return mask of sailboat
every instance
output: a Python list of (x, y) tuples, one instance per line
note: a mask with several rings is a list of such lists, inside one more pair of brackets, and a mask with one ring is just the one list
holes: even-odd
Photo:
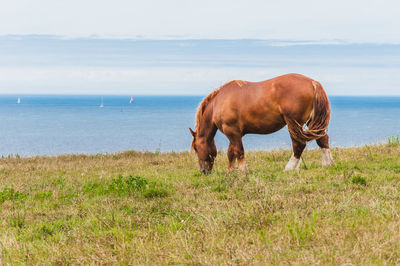
[(101, 98), (101, 103), (99, 107), (102, 108), (104, 107), (103, 99), (103, 95)]
[(129, 103), (132, 104), (133, 102), (133, 96), (132, 98), (131, 96), (130, 101)]
[(21, 102), (20, 96), (19, 98), (18, 96), (17, 103), (18, 104), (22, 103)]

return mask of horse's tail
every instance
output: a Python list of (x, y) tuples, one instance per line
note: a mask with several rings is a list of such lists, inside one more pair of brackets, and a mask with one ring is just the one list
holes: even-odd
[(306, 142), (324, 137), (328, 133), (326, 133), (328, 126), (330, 118), (330, 106), (328, 98), (320, 83), (316, 81), (311, 81), (314, 88), (314, 95), (313, 108), (311, 112), (310, 117), (306, 122), (305, 125), (301, 125), (294, 119), (287, 117), (285, 117), (289, 132), (291, 137), (300, 142), (305, 144)]

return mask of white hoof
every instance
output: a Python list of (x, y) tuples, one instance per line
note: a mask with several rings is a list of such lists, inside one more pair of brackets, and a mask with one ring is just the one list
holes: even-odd
[(243, 158), (243, 161), (239, 161), (238, 164), (238, 170), (243, 173), (247, 172), (247, 165), (245, 160)]
[(300, 170), (301, 159), (298, 159), (294, 157), (294, 154), (292, 154), (292, 155), (284, 170), (285, 171)]
[(335, 165), (333, 158), (329, 149), (325, 148), (322, 148), (322, 167), (332, 166)]

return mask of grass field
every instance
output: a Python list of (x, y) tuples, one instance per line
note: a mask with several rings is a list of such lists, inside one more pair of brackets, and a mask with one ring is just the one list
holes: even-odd
[(226, 171), (227, 162), (226, 153), (219, 153), (213, 174), (206, 176), (198, 174), (196, 155), (187, 153), (140, 153), (131, 151), (112, 155), (70, 155), (54, 157), (12, 158), (0, 158), (0, 264), (183, 264), (400, 264), (400, 146), (396, 140), (386, 145), (368, 146), (357, 148), (331, 149), (337, 166), (322, 169), (319, 150), (306, 150), (300, 172), (282, 172), (290, 156), (290, 151), (247, 152), (249, 171), (246, 175)]

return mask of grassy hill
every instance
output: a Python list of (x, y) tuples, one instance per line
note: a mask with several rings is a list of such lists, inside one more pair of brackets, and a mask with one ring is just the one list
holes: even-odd
[(0, 158), (0, 263), (61, 264), (117, 263), (122, 264), (281, 264), (285, 263), (304, 264), (347, 264), (400, 263), (400, 144), (392, 143), (386, 145), (368, 146), (357, 148), (331, 149), (337, 166), (322, 169), (319, 150), (306, 150), (303, 157), (305, 162), (299, 172), (282, 172), (290, 156), (290, 151), (247, 152), (249, 171), (246, 175), (226, 171), (227, 162), (226, 153), (219, 153), (213, 174), (205, 176), (199, 174), (195, 155), (187, 153), (140, 153), (132, 151), (108, 155), (69, 155), (54, 157)]

